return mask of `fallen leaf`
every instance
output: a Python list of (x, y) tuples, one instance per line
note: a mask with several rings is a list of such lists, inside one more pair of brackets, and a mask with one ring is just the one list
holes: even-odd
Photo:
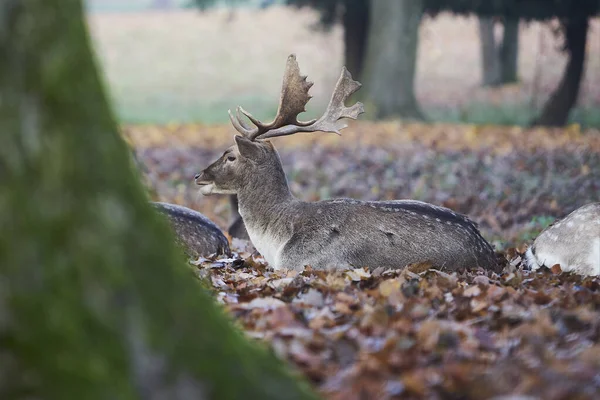
[(550, 269), (553, 274), (557, 275), (562, 273), (562, 270), (560, 264), (554, 264)]
[(278, 299), (272, 297), (260, 298), (260, 297), (254, 299), (247, 303), (240, 303), (239, 306), (243, 308), (250, 309), (255, 309), (259, 308), (264, 309), (270, 309), (278, 307), (283, 307), (287, 304)]

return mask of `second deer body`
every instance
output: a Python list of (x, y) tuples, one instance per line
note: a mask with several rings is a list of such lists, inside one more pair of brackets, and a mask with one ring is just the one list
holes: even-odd
[(272, 144), (264, 139), (301, 132), (325, 131), (338, 133), (345, 126), (338, 123), (341, 118), (356, 118), (362, 111), (362, 103), (347, 108), (343, 102), (361, 86), (352, 80), (347, 70), (343, 70), (325, 114), (318, 120), (299, 122), (296, 116), (304, 110), (311, 84), (301, 75), (293, 54), (288, 60), (277, 117), (271, 124), (264, 124), (242, 109), (238, 109), (250, 119), (256, 127), (251, 129), (238, 117), (232, 116), (232, 122), (241, 135), (235, 136), (235, 145), (225, 151), (221, 157), (195, 178), (203, 194), (237, 194), (240, 213), (251, 241), (257, 249), (274, 268), (300, 269), (308, 265), (320, 269), (353, 267), (386, 268), (402, 268), (411, 263), (429, 262), (435, 267), (443, 269), (474, 268), (497, 269), (494, 249), (480, 234), (475, 224), (466, 217), (448, 209), (413, 200), (397, 200), (372, 202), (344, 199), (304, 202), (294, 197), (289, 189), (279, 156)]

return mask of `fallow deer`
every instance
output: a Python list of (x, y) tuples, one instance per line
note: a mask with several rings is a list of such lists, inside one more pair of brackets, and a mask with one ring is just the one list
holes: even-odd
[[(203, 195), (220, 194), (237, 194), (240, 213), (252, 243), (273, 268), (301, 269), (308, 265), (318, 269), (365, 267), (402, 268), (410, 264), (424, 262), (440, 269), (477, 268), (494, 269), (498, 266), (493, 248), (481, 235), (476, 225), (466, 217), (448, 209), (422, 202), (409, 200), (367, 201), (340, 199), (305, 202), (294, 197), (290, 191), (278, 153), (267, 139), (303, 132), (332, 132), (338, 134), (347, 125), (339, 120), (345, 118), (356, 119), (363, 111), (363, 105), (359, 102), (347, 108), (344, 103), (362, 84), (353, 80), (347, 69), (343, 67), (326, 111), (318, 120), (297, 121), (311, 97), (308, 93), (312, 84), (301, 74), (294, 54), (288, 57), (277, 114), (272, 123), (263, 123), (239, 106), (235, 115), (229, 110), (231, 122), (240, 135), (234, 136), (235, 145), (226, 150), (220, 158), (197, 175), (195, 179)], [(240, 111), (255, 125), (252, 129), (241, 117)]]
[(247, 232), (242, 218), (239, 212), (239, 203), (236, 195), (229, 195), (230, 213), (230, 224), (227, 231), (232, 238), (236, 238), (246, 240), (250, 240)]
[(561, 220), (557, 221), (542, 231), (528, 249), (525, 258), (526, 263), (532, 270), (536, 270), (543, 266), (550, 268), (558, 264), (563, 272), (572, 272), (582, 275), (600, 275), (600, 201), (582, 206), (569, 214)]
[(220, 255), (231, 255), (228, 240), (217, 226), (209, 219), (199, 212), (192, 209), (174, 204), (159, 202), (153, 202), (154, 207), (161, 213), (167, 217), (170, 225), (174, 233), (176, 241), (188, 256), (195, 258), (202, 256), (206, 257), (213, 254)]

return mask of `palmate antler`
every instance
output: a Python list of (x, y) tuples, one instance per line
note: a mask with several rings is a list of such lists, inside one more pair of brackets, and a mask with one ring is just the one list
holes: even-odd
[[(282, 85), (280, 100), (276, 117), (271, 123), (265, 124), (257, 119), (241, 107), (237, 107), (235, 116), (229, 111), (230, 118), (235, 129), (250, 140), (263, 139), (289, 135), (299, 132), (314, 132), (319, 131), (335, 133), (339, 135), (339, 131), (347, 126), (341, 119), (346, 118), (357, 119), (360, 114), (364, 112), (363, 104), (359, 102), (350, 107), (346, 107), (344, 103), (350, 95), (360, 89), (361, 84), (353, 80), (349, 71), (344, 66), (336, 85), (326, 111), (318, 120), (298, 121), (298, 114), (306, 111), (305, 107), (311, 96), (307, 93), (314, 83), (306, 80), (308, 76), (302, 76), (294, 53), (288, 57)], [(246, 116), (256, 127), (252, 128), (243, 123), (240, 112)]]

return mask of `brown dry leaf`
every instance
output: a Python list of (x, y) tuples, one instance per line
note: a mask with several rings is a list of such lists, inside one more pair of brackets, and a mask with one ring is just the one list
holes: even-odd
[(417, 335), (417, 339), (425, 351), (432, 351), (436, 347), (439, 340), (441, 326), (439, 321), (435, 320), (427, 320), (422, 323), (419, 328)]
[(379, 286), (379, 291), (380, 295), (384, 297), (388, 297), (394, 293), (400, 291), (401, 285), (399, 281), (395, 279), (390, 279), (383, 281)]
[(406, 268), (409, 271), (413, 273), (419, 274), (431, 269), (433, 265), (431, 262), (420, 262), (422, 263), (417, 263), (408, 265)]
[(471, 308), (473, 313), (479, 313), (484, 310), (489, 306), (489, 303), (485, 300), (472, 299), (470, 303)]
[(345, 272), (345, 276), (349, 278), (351, 280), (355, 282), (358, 282), (371, 278), (371, 273), (367, 270), (363, 268), (360, 268), (352, 270)]
[(562, 270), (560, 264), (554, 264), (550, 269), (553, 274), (557, 275), (562, 273)]
[(336, 302), (334, 306), (334, 310), (338, 313), (342, 314), (349, 315), (353, 314), (353, 312), (350, 308), (348, 304), (344, 302)]
[(482, 292), (478, 285), (472, 285), (470, 286), (464, 290), (462, 295), (465, 297), (475, 297), (479, 296)]
[(486, 287), (490, 285), (490, 282), (488, 277), (482, 275), (478, 275), (473, 279), (473, 283), (478, 285), (481, 287)]
[(402, 383), (406, 389), (415, 395), (420, 396), (424, 396), (427, 390), (427, 384), (425, 380), (425, 376), (422, 371), (416, 371), (411, 373), (403, 374), (401, 378)]
[(490, 286), (486, 292), (488, 298), (493, 302), (499, 301), (507, 294), (507, 290), (506, 289), (499, 286), (493, 285), (491, 286)]
[(445, 289), (452, 289), (456, 287), (458, 282), (458, 279), (454, 274), (452, 275), (446, 273), (438, 270), (430, 270), (434, 273), (437, 274), (438, 278), (437, 280), (439, 285), (440, 285)]
[(335, 299), (340, 302), (349, 303), (354, 303), (356, 302), (356, 298), (349, 294), (345, 292), (340, 292), (336, 294)]
[(342, 290), (347, 286), (347, 282), (346, 281), (341, 275), (337, 274), (326, 275), (326, 280), (325, 282), (327, 287), (331, 288), (333, 290)]

